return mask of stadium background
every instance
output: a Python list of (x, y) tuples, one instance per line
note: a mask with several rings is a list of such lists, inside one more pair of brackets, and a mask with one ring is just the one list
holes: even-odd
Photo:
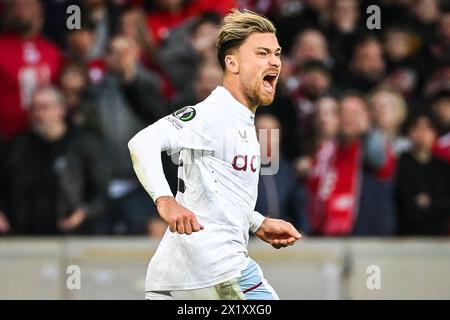
[[(257, 111), (257, 129), (281, 130), (279, 172), (274, 176), (261, 176), (257, 209), (264, 214), (289, 220), (306, 236), (303, 244), (278, 252), (254, 239), (249, 249), (283, 299), (421, 298), (449, 298), (450, 230), (450, 2), (443, 0), (253, 0), (243, 1), (169, 0), (71, 0), (0, 0), (0, 299), (25, 298), (76, 299), (81, 298), (140, 299), (147, 263), (165, 227), (151, 202), (135, 178), (126, 144), (143, 127), (183, 106), (200, 102), (220, 83), (222, 72), (214, 48), (221, 17), (234, 7), (250, 9), (268, 16), (276, 25), (282, 52), (283, 68), (274, 105)], [(67, 290), (67, 266), (79, 265), (82, 272), (82, 290)], [(382, 289), (367, 289), (368, 266), (380, 266)], [(68, 6), (75, 4), (81, 9), (81, 29), (68, 30)], [(368, 5), (377, 5), (381, 12), (380, 29), (368, 29)], [(176, 168), (168, 157), (162, 158), (171, 188), (176, 189)]]

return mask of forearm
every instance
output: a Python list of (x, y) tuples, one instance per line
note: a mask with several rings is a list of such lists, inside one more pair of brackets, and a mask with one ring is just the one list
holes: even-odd
[(132, 138), (128, 144), (129, 149), (133, 164), (133, 167), (138, 178), (143, 187), (155, 202), (160, 196), (169, 196), (173, 197), (172, 193), (164, 173), (161, 160), (161, 151), (167, 150), (167, 146), (161, 134), (157, 129), (157, 126), (153, 125), (141, 131)]

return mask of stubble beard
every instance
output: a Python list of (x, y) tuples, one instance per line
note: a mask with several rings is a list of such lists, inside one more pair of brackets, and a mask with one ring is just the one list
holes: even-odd
[(265, 94), (261, 92), (261, 83), (257, 83), (253, 88), (251, 87), (246, 87), (245, 90), (245, 94), (248, 100), (251, 104), (251, 105), (256, 107), (261, 106), (265, 106), (269, 105), (273, 102), (274, 98), (274, 95), (263, 95)]

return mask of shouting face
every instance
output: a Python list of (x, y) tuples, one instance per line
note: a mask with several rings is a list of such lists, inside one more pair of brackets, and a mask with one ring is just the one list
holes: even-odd
[(240, 47), (234, 50), (225, 58), (228, 69), (237, 76), (241, 93), (243, 94), (245, 99), (253, 106), (271, 104), (274, 98), (276, 85), (281, 68), (281, 62), (280, 58), (281, 50), (276, 37), (274, 33), (253, 33), (242, 43)]

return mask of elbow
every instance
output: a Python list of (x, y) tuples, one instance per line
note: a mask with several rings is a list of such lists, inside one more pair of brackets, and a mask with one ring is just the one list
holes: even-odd
[(132, 153), (138, 149), (140, 145), (144, 144), (146, 139), (150, 138), (149, 137), (149, 134), (148, 134), (150, 130), (149, 126), (148, 128), (142, 130), (137, 133), (129, 140), (128, 145), (129, 152)]
[(138, 148), (137, 147), (138, 141), (137, 143), (137, 138), (135, 135), (128, 143), (128, 147), (131, 159), (132, 159), (133, 165), (137, 164), (136, 163), (137, 151)]
[(130, 139), (128, 143), (128, 147), (130, 154), (133, 154), (136, 148), (137, 142), (137, 134), (131, 139)]
[(149, 126), (136, 134), (128, 143), (128, 148), (132, 156), (135, 155), (139, 151), (144, 151), (150, 147), (157, 146), (159, 142), (158, 136), (154, 127)]
[(130, 139), (128, 143), (128, 147), (130, 154), (131, 158), (134, 159), (138, 156), (139, 150), (143, 150), (143, 148), (146, 144), (144, 130), (143, 130), (139, 132), (136, 135)]

